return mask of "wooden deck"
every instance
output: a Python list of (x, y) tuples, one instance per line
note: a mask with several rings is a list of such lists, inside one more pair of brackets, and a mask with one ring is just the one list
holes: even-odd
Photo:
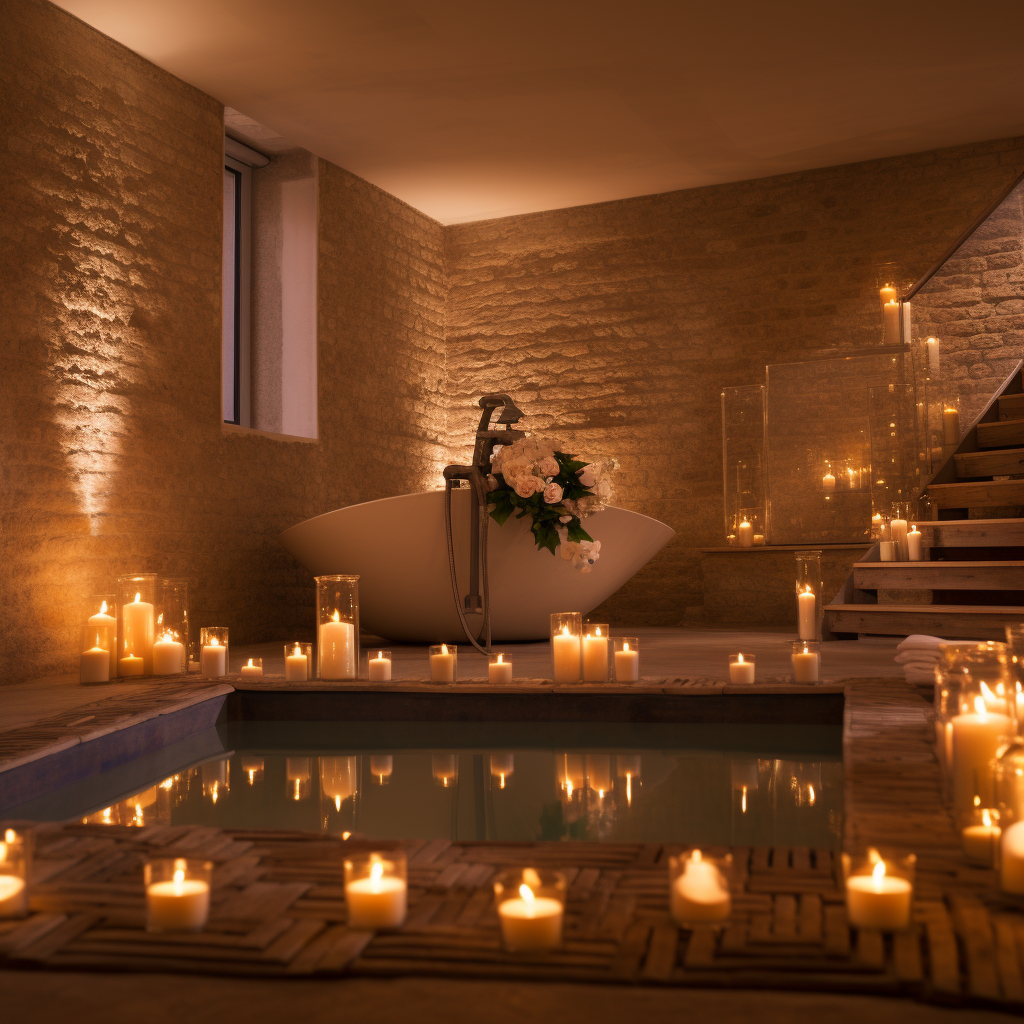
[[(268, 977), (320, 976), (539, 979), (600, 983), (808, 990), (896, 995), (968, 1006), (1024, 1010), (1024, 911), (999, 895), (993, 872), (967, 867), (948, 816), (940, 805), (930, 705), (901, 679), (846, 682), (844, 847), (895, 846), (919, 854), (913, 930), (893, 937), (848, 927), (836, 856), (827, 850), (736, 848), (735, 910), (725, 931), (678, 929), (667, 912), (667, 846), (634, 844), (409, 842), (402, 844), (410, 860), (410, 916), (402, 930), (376, 934), (348, 929), (342, 884), (342, 856), (365, 843), (316, 834), (224, 831), (202, 827), (45, 826), (39, 829), (32, 917), (0, 924), (0, 956), (7, 967), (157, 971)], [(558, 866), (570, 877), (565, 946), (551, 955), (525, 958), (500, 950), (489, 882), (500, 867), (527, 863)], [(144, 933), (141, 864), (148, 852), (210, 858), (215, 864), (213, 909), (208, 930), (199, 935), (155, 936)]]

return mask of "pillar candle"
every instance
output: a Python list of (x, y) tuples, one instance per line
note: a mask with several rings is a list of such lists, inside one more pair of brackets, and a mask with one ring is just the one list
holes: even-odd
[(116, 675), (117, 670), (116, 659), (116, 618), (109, 614), (107, 603), (103, 601), (99, 612), (89, 617), (88, 621), (89, 629), (89, 634), (97, 636), (96, 645), (109, 651), (109, 664), (108, 677)]
[(765, 536), (762, 534), (754, 534), (753, 539), (753, 546), (765, 546)]
[(1002, 738), (1011, 736), (1010, 719), (1006, 714), (988, 712), (983, 697), (977, 696), (974, 702), (974, 712), (956, 715), (951, 719), (952, 730), (953, 815), (969, 813), (975, 807), (974, 798), (978, 794), (983, 805), (992, 805), (987, 764), (995, 757)]
[(746, 661), (740, 652), (735, 662), (731, 662), (729, 667), (730, 675), (730, 681), (733, 683), (753, 683), (755, 676), (755, 663), (752, 661)]
[(296, 643), (293, 653), (287, 656), (285, 660), (285, 680), (289, 682), (306, 681), (308, 678), (308, 671), (307, 656), (303, 654), (300, 646)]
[(455, 673), (455, 656), (449, 652), (446, 645), (442, 644), (440, 653), (430, 655), (431, 682), (453, 682)]
[(143, 658), (130, 655), (118, 659), (118, 675), (122, 677), (141, 676), (144, 674), (144, 663)]
[(802, 640), (817, 640), (816, 597), (810, 586), (806, 585), (804, 591), (798, 594), (798, 638)]
[(130, 674), (150, 674), (152, 670), (153, 647), (155, 638), (155, 630), (154, 607), (152, 603), (141, 601), (141, 593), (136, 593), (135, 600), (124, 604), (122, 608), (122, 619), (124, 631), (123, 647), (126, 657), (133, 656), (143, 660), (143, 671)]
[(108, 682), (110, 677), (110, 652), (98, 646), (94, 647), (82, 653), (80, 661), (80, 682), (85, 683), (99, 683)]
[(895, 556), (896, 546), (894, 542), (887, 540), (879, 541), (879, 555), (880, 561), (886, 562), (895, 560)]
[(542, 951), (557, 947), (561, 942), (563, 915), (563, 906), (561, 902), (549, 897), (537, 897), (526, 884), (520, 886), (520, 897), (503, 901), (498, 908), (504, 945), (509, 951)]
[(0, 865), (0, 918), (8, 918), (20, 916), (27, 912), (27, 891), (24, 879), (15, 875), (3, 874), (3, 865)]
[(602, 635), (600, 627), (597, 627), (594, 635), (584, 635), (582, 648), (583, 656), (583, 678), (587, 681), (606, 681), (608, 676), (608, 637)]
[(1001, 861), (1000, 882), (1004, 892), (1019, 894), (1024, 894), (1024, 820), (1009, 826), (1003, 833), (1001, 843)]
[(210, 887), (206, 881), (195, 879), (184, 879), (184, 871), (175, 871), (173, 881), (152, 882), (146, 890), (147, 910), (147, 928), (152, 931), (200, 931), (205, 926), (209, 909)]
[(958, 445), (960, 438), (959, 411), (952, 407), (946, 407), (943, 412), (943, 440), (945, 445)]
[(624, 642), (623, 649), (614, 653), (615, 673), (617, 681), (636, 681), (639, 677), (639, 651), (630, 650), (628, 642)]
[(893, 298), (883, 304), (883, 343), (887, 345), (898, 345), (900, 340), (899, 319), (899, 303)]
[(731, 910), (731, 898), (729, 890), (717, 866), (703, 859), (700, 850), (695, 850), (687, 861), (683, 872), (674, 879), (671, 889), (671, 914), (677, 924), (720, 921), (729, 917)]
[(356, 668), (356, 645), (355, 628), (353, 623), (341, 621), (337, 610), (332, 621), (321, 623), (319, 631), (321, 677), (326, 680), (355, 679), (357, 675)]
[(805, 647), (803, 651), (795, 651), (791, 657), (795, 682), (817, 682), (819, 674), (819, 655), (817, 651), (810, 651)]
[(982, 812), (982, 822), (964, 827), (961, 833), (963, 851), (968, 860), (980, 865), (989, 867), (993, 865), (1001, 831), (1000, 826), (993, 823), (991, 813), (985, 808)]
[(871, 875), (855, 875), (846, 880), (846, 901), (849, 921), (855, 927), (895, 931), (907, 928), (910, 921), (912, 886), (909, 880), (886, 874), (884, 861), (879, 860)]
[(908, 524), (907, 520), (901, 519), (893, 519), (890, 523), (890, 537), (892, 542), (895, 546), (895, 552), (898, 560), (907, 560), (907, 536)]
[(511, 683), (513, 670), (511, 662), (505, 661), (503, 654), (498, 654), (497, 661), (489, 665), (489, 682), (493, 684), (506, 684)]
[(153, 645), (153, 675), (160, 675), (178, 674), (183, 672), (185, 649), (183, 644), (174, 640), (170, 633), (166, 633)]
[(263, 678), (263, 669), (261, 665), (253, 665), (253, 659), (250, 658), (248, 664), (241, 667), (240, 674), (243, 679)]
[(927, 337), (926, 342), (928, 367), (933, 379), (937, 377), (940, 366), (939, 340), (934, 337)]
[(823, 491), (827, 494), (834, 493), (836, 484), (835, 476), (829, 471), (823, 476), (822, 481)]
[(739, 524), (737, 533), (739, 546), (746, 547), (752, 546), (753, 538), (753, 525), (745, 520)]
[(896, 300), (897, 296), (897, 290), (893, 285), (886, 283), (880, 290), (880, 300), (883, 306), (888, 303)]
[(910, 561), (918, 561), (922, 560), (922, 534), (915, 526), (907, 535), (907, 546), (908, 556)]
[(201, 648), (200, 671), (202, 676), (210, 678), (222, 677), (226, 671), (226, 648), (220, 644), (218, 639), (214, 637), (209, 645), (205, 645)]
[(390, 681), (392, 677), (392, 666), (391, 659), (384, 657), (383, 652), (379, 651), (377, 657), (368, 659), (368, 677), (370, 681)]
[(570, 682), (577, 682), (580, 678), (580, 638), (571, 634), (568, 626), (563, 626), (561, 634), (556, 634), (552, 639), (554, 670), (554, 681), (559, 683)]

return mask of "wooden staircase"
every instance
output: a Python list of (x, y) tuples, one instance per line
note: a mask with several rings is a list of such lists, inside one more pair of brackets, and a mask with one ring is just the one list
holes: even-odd
[(925, 488), (939, 518), (916, 523), (925, 536), (926, 562), (880, 562), (877, 543), (858, 564), (833, 602), (825, 607), (824, 625), (826, 639), (871, 634), (899, 636), (920, 633), (967, 639), (1003, 639), (1005, 624), (1024, 622), (1024, 386), (1021, 363), (955, 450), (950, 446), (946, 460)]

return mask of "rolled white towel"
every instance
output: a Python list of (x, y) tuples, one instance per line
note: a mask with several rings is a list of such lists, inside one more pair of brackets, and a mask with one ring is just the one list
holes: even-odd
[(915, 634), (909, 636), (898, 644), (897, 651), (901, 652), (912, 649), (925, 650), (929, 650), (933, 649), (937, 651), (940, 645), (953, 642), (942, 638), (926, 635)]
[(895, 660), (897, 664), (908, 664), (912, 662), (926, 662), (937, 663), (941, 658), (941, 652), (936, 649), (934, 652), (927, 650), (918, 650), (912, 649), (900, 653), (896, 655)]

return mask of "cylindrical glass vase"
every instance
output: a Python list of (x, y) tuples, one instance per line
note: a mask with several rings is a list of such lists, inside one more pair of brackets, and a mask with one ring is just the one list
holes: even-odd
[(583, 680), (590, 682), (606, 682), (609, 674), (609, 628), (607, 624), (597, 624), (588, 622), (583, 625), (582, 651)]
[(146, 929), (150, 932), (199, 932), (205, 927), (209, 910), (212, 869), (212, 862), (178, 858), (153, 858), (145, 864), (146, 912)]
[(550, 620), (550, 639), (552, 658), (552, 677), (555, 683), (578, 682), (581, 677), (581, 659), (582, 615), (578, 612), (551, 613)]
[(316, 577), (317, 595), (317, 666), (319, 678), (326, 680), (354, 680), (358, 679), (359, 655), (359, 618), (358, 575), (330, 575)]
[(797, 641), (792, 643), (791, 659), (794, 682), (801, 683), (815, 683), (819, 682), (820, 666), (820, 644), (816, 641)]
[[(118, 652), (117, 641), (117, 598), (112, 593), (90, 597), (86, 602), (84, 612), (85, 625), (83, 635), (82, 652), (93, 652), (89, 673), (85, 669), (85, 661), (83, 657), (81, 683), (102, 682), (116, 677)], [(108, 652), (108, 664), (106, 679), (98, 678), (102, 674), (98, 665), (98, 656), (94, 653), (97, 648)]]
[(731, 896), (729, 882), (732, 866), (731, 854), (721, 858), (707, 857), (699, 848), (692, 851), (669, 858), (670, 910), (674, 921), (684, 928), (721, 926), (731, 915)]
[(616, 682), (631, 682), (639, 680), (640, 676), (639, 663), (640, 654), (638, 637), (616, 637), (612, 639), (613, 649), (614, 675)]
[(405, 854), (400, 851), (389, 851), (385, 853), (369, 853), (346, 859), (344, 863), (345, 896), (348, 914), (348, 926), (354, 929), (373, 930), (398, 928), (405, 922), (407, 908), (407, 866)]
[(383, 682), (392, 680), (392, 651), (382, 649), (371, 649), (366, 652), (366, 678), (372, 682)]
[(118, 677), (148, 676), (153, 674), (153, 649), (156, 638), (156, 622), (159, 615), (159, 577), (155, 574), (136, 574), (118, 578), (119, 613), (118, 644)]
[(503, 651), (496, 651), (489, 654), (488, 677), (489, 683), (499, 685), (512, 683), (513, 678), (513, 664), (508, 653)]
[(942, 401), (942, 439), (943, 447), (946, 452), (959, 444), (961, 433), (961, 403), (958, 391), (954, 385), (944, 383)]
[(864, 856), (857, 858), (843, 853), (847, 913), (850, 924), (857, 928), (892, 932), (905, 930), (910, 927), (917, 857), (913, 854), (884, 857), (875, 849), (869, 849)]
[(200, 674), (207, 678), (218, 678), (227, 674), (229, 661), (229, 627), (201, 627), (200, 632)]
[(561, 945), (566, 889), (566, 876), (560, 872), (541, 868), (526, 868), (505, 870), (494, 881), (494, 891), (503, 944), (507, 951), (536, 953), (554, 949)]
[(431, 682), (440, 683), (453, 683), (457, 681), (457, 645), (452, 645), (441, 644), (430, 646), (428, 654)]
[(821, 598), (823, 585), (822, 581), (819, 549), (795, 552), (796, 572), (796, 589), (798, 636), (800, 640), (816, 641), (821, 639), (821, 627), (823, 607)]
[(160, 610), (157, 621), (157, 644), (174, 643), (180, 645), (180, 667), (172, 668), (173, 659), (169, 648), (164, 651), (163, 666), (155, 666), (159, 655), (154, 651), (154, 674), (158, 675), (182, 673), (187, 671), (187, 656), (190, 640), (188, 579), (169, 577), (161, 577), (160, 582)]
[(284, 645), (285, 682), (305, 682), (309, 680), (313, 664), (313, 647), (311, 643), (294, 642)]

